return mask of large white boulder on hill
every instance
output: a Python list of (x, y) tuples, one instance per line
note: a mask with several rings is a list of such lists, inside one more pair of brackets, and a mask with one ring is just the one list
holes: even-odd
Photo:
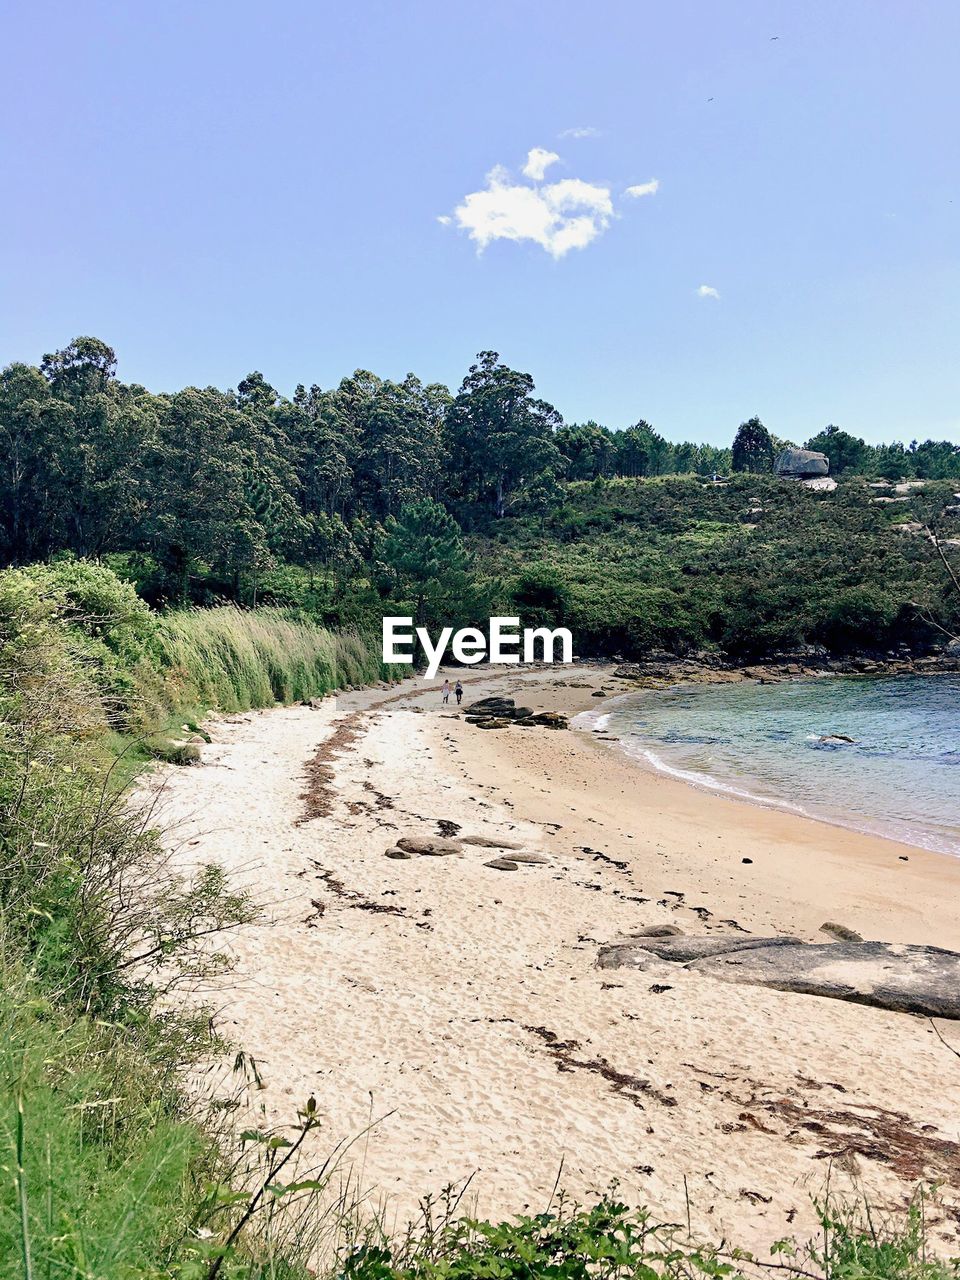
[(829, 461), (828, 456), (820, 452), (792, 447), (787, 447), (777, 457), (775, 465), (776, 474), (781, 476), (804, 479), (829, 475)]

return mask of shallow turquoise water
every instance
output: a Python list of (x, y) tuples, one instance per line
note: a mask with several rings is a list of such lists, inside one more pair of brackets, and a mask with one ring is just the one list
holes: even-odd
[[(627, 754), (688, 781), (960, 857), (960, 675), (865, 678), (835, 678), (764, 685), (751, 683), (689, 687), (635, 694), (581, 718), (580, 724), (617, 737)], [(830, 744), (819, 740), (830, 733), (853, 737), (853, 744)]]

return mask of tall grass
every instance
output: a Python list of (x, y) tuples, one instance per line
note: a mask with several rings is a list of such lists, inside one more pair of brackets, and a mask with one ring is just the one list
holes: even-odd
[(116, 1030), (59, 1008), (13, 952), (6, 938), (0, 966), (0, 1164), (17, 1177), (5, 1175), (0, 1193), (0, 1280), (15, 1277), (121, 1277), (151, 1273), (165, 1253), (180, 1248), (189, 1224), (192, 1168), (207, 1143), (195, 1126), (175, 1116), (170, 1094), (133, 1043)]
[(307, 699), (346, 687), (367, 685), (387, 675), (375, 642), (355, 633), (335, 633), (273, 607), (249, 612), (229, 605), (206, 609), (179, 610), (162, 615), (156, 640), (169, 698), (174, 706), (201, 706), (233, 711)]

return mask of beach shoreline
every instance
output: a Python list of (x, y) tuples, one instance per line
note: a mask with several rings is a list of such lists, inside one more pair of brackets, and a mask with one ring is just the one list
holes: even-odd
[[(184, 859), (216, 861), (269, 904), (270, 923), (245, 930), (235, 939), (236, 975), (224, 993), (217, 1029), (259, 1062), (264, 1084), (250, 1103), (260, 1123), (282, 1125), (312, 1092), (322, 1118), (316, 1154), (367, 1130), (361, 1177), (399, 1225), (414, 1213), (420, 1197), (471, 1177), (468, 1206), (487, 1217), (540, 1210), (557, 1181), (581, 1200), (617, 1181), (620, 1195), (668, 1220), (683, 1221), (689, 1194), (694, 1231), (761, 1250), (783, 1234), (809, 1235), (816, 1227), (810, 1200), (829, 1172), (835, 1187), (864, 1185), (881, 1203), (901, 1204), (921, 1179), (941, 1182), (949, 1203), (960, 1191), (960, 1147), (946, 1081), (957, 1065), (927, 1019), (821, 998), (719, 983), (673, 966), (668, 976), (596, 967), (600, 945), (641, 928), (668, 924), (689, 934), (786, 933), (821, 943), (829, 920), (881, 941), (956, 946), (960, 933), (960, 860), (706, 791), (643, 769), (591, 733), (544, 729), (480, 730), (440, 699), (439, 682), (412, 681), (299, 707), (213, 719), (200, 768), (163, 771), (162, 817)], [(465, 705), (489, 692), (508, 694), (537, 710), (583, 711), (612, 670), (583, 664), (571, 669), (475, 671), (466, 682)], [(503, 849), (467, 846), (454, 857), (387, 858), (384, 852), (404, 836), (435, 837), (453, 829), (489, 842), (518, 843), (539, 861), (508, 871), (488, 866)], [(355, 738), (326, 757), (329, 812), (304, 822), (309, 765), (348, 716)], [(935, 1226), (945, 1248), (956, 1246), (956, 1222), (946, 1213)], [(960, 1047), (956, 1024), (941, 1023), (947, 1042)]]
[[(574, 731), (590, 735), (593, 742), (607, 746), (642, 771), (678, 782), (703, 793), (727, 797), (756, 807), (781, 811), (829, 826), (851, 831), (943, 857), (959, 858), (960, 850), (932, 842), (933, 837), (942, 842), (943, 834), (925, 831), (927, 843), (906, 833), (892, 834), (885, 830), (883, 818), (857, 810), (856, 818), (847, 816), (836, 807), (824, 804), (812, 809), (779, 795), (750, 789), (750, 780), (741, 772), (721, 774), (691, 769), (658, 755), (656, 739), (643, 740), (639, 750), (633, 750), (628, 740), (605, 723), (613, 712), (630, 704), (637, 698), (655, 698), (662, 694), (711, 687), (711, 683), (698, 680), (679, 680), (675, 684), (614, 691), (604, 702), (585, 707), (571, 715), (570, 726)], [(852, 676), (847, 673), (813, 673), (760, 683), (817, 685), (825, 680), (896, 680), (917, 678), (956, 677), (952, 669), (934, 672), (895, 671), (863, 676)], [(758, 683), (740, 679), (718, 682), (725, 684)], [(642, 740), (643, 734), (630, 734)]]

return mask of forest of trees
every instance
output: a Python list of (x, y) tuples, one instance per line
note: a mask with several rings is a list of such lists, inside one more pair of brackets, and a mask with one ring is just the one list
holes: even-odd
[[(635, 478), (769, 473), (782, 445), (755, 415), (740, 425), (728, 450), (705, 444), (667, 442), (646, 420), (616, 431), (592, 422), (566, 425), (555, 407), (536, 397), (532, 377), (505, 366), (494, 351), (481, 352), (456, 393), (409, 375), (398, 383), (360, 369), (331, 389), (301, 385), (287, 398), (255, 371), (227, 392), (209, 386), (159, 394), (116, 378), (116, 353), (100, 339), (84, 337), (45, 357), (37, 367), (14, 362), (0, 373), (0, 563), (18, 565), (67, 554), (88, 558), (123, 557), (123, 570), (154, 604), (232, 599), (247, 605), (258, 603), (267, 575), (289, 565), (327, 584), (328, 598), (362, 579), (382, 597), (405, 598), (425, 617), (454, 595), (464, 611), (477, 587), (465, 545), (533, 521), (547, 540), (564, 524), (575, 482), (623, 483)], [(946, 479), (960, 477), (960, 448), (949, 441), (871, 446), (832, 425), (802, 443), (829, 454), (833, 474)]]
[[(534, 396), (533, 379), (504, 365), (493, 351), (481, 353), (457, 394), (409, 375), (399, 384), (360, 369), (331, 390), (301, 386), (287, 399), (255, 371), (231, 391), (191, 388), (159, 395), (116, 379), (116, 353), (97, 338), (79, 338), (35, 367), (13, 363), (0, 374), (0, 557), (6, 563), (30, 562), (62, 549), (93, 557), (109, 550), (140, 550), (154, 554), (172, 593), (185, 596), (193, 564), (215, 564), (225, 576), (253, 575), (275, 555), (324, 564), (365, 556), (372, 528), (422, 500), (442, 503), (466, 529), (507, 514), (543, 510), (557, 500), (560, 480), (772, 470), (775, 451), (783, 446), (755, 416), (740, 426), (731, 450), (705, 444), (670, 444), (644, 420), (620, 431), (593, 423), (565, 425), (555, 408)], [(960, 446), (945, 442), (874, 447), (830, 425), (805, 443), (830, 455), (832, 474), (858, 472), (887, 477), (960, 477)]]

